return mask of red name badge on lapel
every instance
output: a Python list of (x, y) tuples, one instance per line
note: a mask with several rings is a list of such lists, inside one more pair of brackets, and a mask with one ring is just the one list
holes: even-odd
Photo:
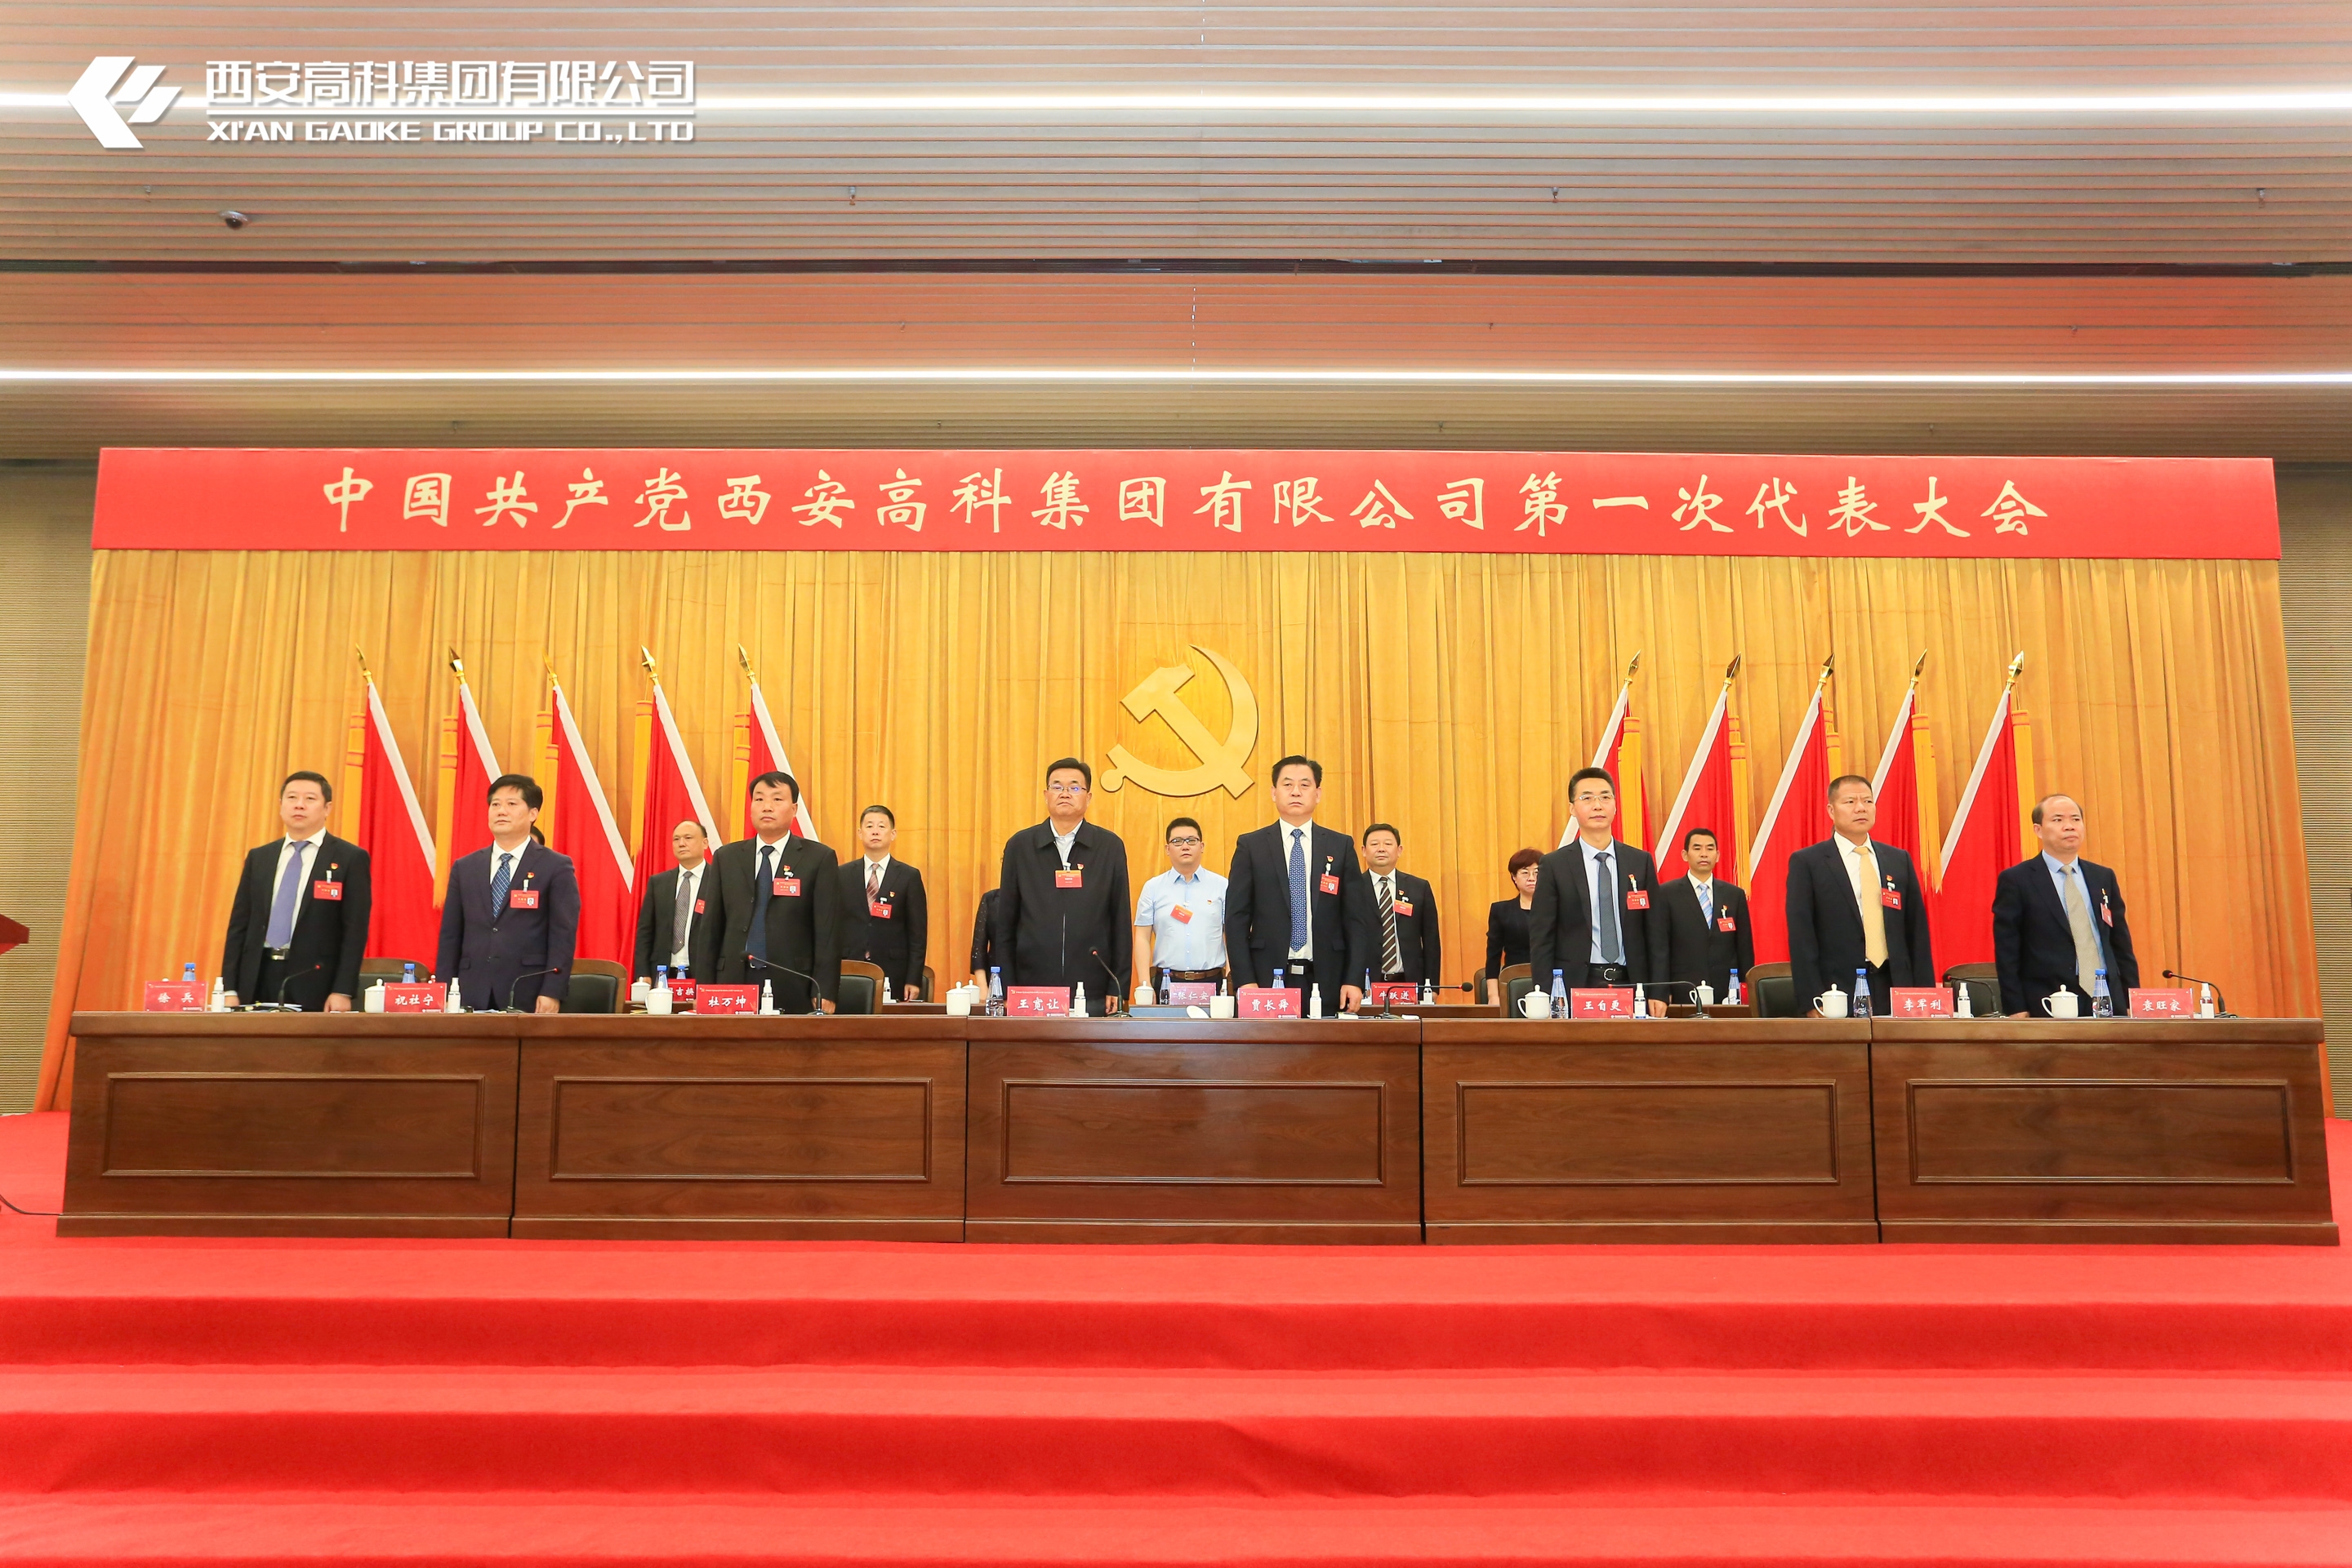
[(152, 981), (145, 983), (143, 1010), (149, 1012), (188, 1012), (204, 1010), (208, 999), (198, 983), (173, 981)]
[(796, 876), (778, 876), (774, 880), (772, 889), (773, 896), (797, 898), (801, 896), (801, 884)]
[(1624, 896), (1624, 907), (1630, 910), (1646, 910), (1650, 906), (1650, 897), (1647, 891), (1636, 886), (1630, 886)]
[(1054, 875), (1054, 885), (1058, 889), (1080, 889), (1083, 886), (1083, 868), (1057, 868)]
[(1901, 892), (1891, 886), (1882, 887), (1878, 899), (1884, 908), (1899, 911), (1903, 907)]
[(402, 984), (387, 983), (383, 989), (383, 1008), (386, 1013), (436, 1013), (445, 1011), (447, 989), (446, 984)]
[(345, 883), (336, 880), (320, 879), (313, 882), (313, 896), (315, 900), (330, 901), (340, 901), (343, 899)]
[(705, 900), (701, 898), (697, 898), (694, 903), (694, 914), (701, 915), (707, 912)]
[(1941, 987), (1895, 987), (1890, 994), (1891, 1016), (1901, 1018), (1953, 1017), (1951, 994)]
[(2135, 988), (2129, 992), (2129, 1016), (2135, 1018), (2189, 1018), (2195, 1015), (2194, 993), (2190, 988)]
[(1237, 1016), (1243, 1018), (1297, 1018), (1300, 1016), (1300, 993), (1288, 987), (1278, 990), (1253, 986), (1243, 988), (1237, 995)]
[(541, 891), (524, 888), (510, 890), (509, 900), (510, 906), (517, 909), (534, 910), (541, 908)]
[(1375, 982), (1367, 999), (1367, 1005), (1377, 1005), (1382, 1003), (1413, 1005), (1419, 1002), (1420, 989), (1415, 982)]
[(1716, 922), (1717, 929), (1721, 932), (1731, 933), (1737, 931), (1736, 920), (1728, 914), (1717, 915)]
[(868, 910), (870, 918), (887, 921), (893, 918), (893, 905), (887, 900), (874, 900), (869, 902)]
[(1620, 988), (1572, 988), (1570, 994), (1570, 1017), (1573, 1019), (1612, 1019), (1629, 1020), (1634, 1017), (1633, 990), (1629, 987)]
[(1393, 912), (1397, 915), (1409, 918), (1413, 915), (1413, 906), (1408, 899), (1392, 899), (1391, 905)]
[(1066, 988), (1045, 986), (1012, 986), (1006, 994), (1006, 1012), (1009, 1016), (1042, 1017), (1058, 1017), (1067, 1016), (1070, 993)]
[(2104, 891), (2101, 897), (2100, 913), (2103, 922), (2112, 929), (2114, 922), (2113, 912)]
[(1336, 874), (1328, 872), (1321, 875), (1318, 880), (1319, 890), (1325, 894), (1337, 895), (1339, 891), (1339, 880)]
[(751, 985), (706, 984), (700, 987), (692, 996), (693, 1011), (701, 1015), (730, 1015), (756, 1013), (758, 1005), (758, 988)]

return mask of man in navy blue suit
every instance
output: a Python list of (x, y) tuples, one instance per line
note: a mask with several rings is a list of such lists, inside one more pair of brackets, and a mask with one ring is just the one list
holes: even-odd
[(531, 832), (543, 802), (543, 791), (529, 775), (507, 774), (492, 783), (487, 802), (493, 845), (459, 858), (452, 867), (446, 892), (436, 970), (439, 980), (457, 979), (464, 1005), (470, 1010), (511, 1009), (558, 1013), (572, 965), (581, 900), (572, 860), (537, 842)]
[(2005, 869), (1998, 879), (1992, 910), (1995, 955), (2003, 1014), (2036, 1017), (2046, 997), (2059, 991), (2073, 991), (2086, 1016), (2097, 972), (2105, 970), (2116, 1014), (2128, 1011), (2130, 990), (2139, 985), (2139, 973), (2122, 892), (2115, 871), (2081, 857), (2084, 828), (2083, 809), (2072, 796), (2053, 793), (2035, 804), (2031, 817), (2042, 851), (2033, 858)]

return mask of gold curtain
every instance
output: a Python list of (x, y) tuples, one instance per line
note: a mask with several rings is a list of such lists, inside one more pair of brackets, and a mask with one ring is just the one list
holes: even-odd
[(1042, 765), (1067, 752), (1104, 768), (1114, 743), (1152, 764), (1188, 769), (1195, 759), (1160, 719), (1133, 720), (1120, 700), (1157, 667), (1188, 663), (1197, 672), (1179, 695), (1216, 738), (1233, 718), (1223, 681), (1193, 645), (1224, 655), (1251, 686), (1260, 713), (1244, 795), (1096, 790), (1094, 817), (1127, 837), (1139, 879), (1162, 866), (1161, 826), (1177, 814), (1201, 819), (1220, 868), (1235, 833), (1271, 819), (1265, 772), (1286, 751), (1317, 754), (1328, 770), (1321, 820), (1349, 829), (1379, 818), (1401, 828), (1407, 865), (1437, 887), (1451, 977), (1482, 962), (1486, 904), (1507, 893), (1506, 857), (1559, 837), (1563, 781), (1591, 755), (1630, 654), (1644, 653), (1635, 692), (1654, 810), (1664, 815), (1731, 655), (1746, 656), (1732, 708), (1743, 719), (1760, 812), (1823, 655), (1837, 654), (1834, 707), (1850, 767), (1870, 772), (1918, 653), (1942, 810), (1957, 801), (2011, 654), (2027, 652), (2019, 701), (2033, 721), (2034, 784), (2083, 798), (2093, 858), (2119, 868), (2148, 979), (2167, 964), (2218, 978), (2242, 1012), (2315, 1016), (2317, 1000), (2275, 564), (2263, 562), (1896, 562), (1440, 555), (99, 552), (95, 561), (75, 853), (39, 1104), (61, 1104), (71, 1010), (136, 1006), (141, 980), (214, 971), (241, 854), (275, 833), (275, 786), (297, 767), (340, 776), (346, 723), (361, 700), (352, 647), (366, 650), (419, 791), (430, 795), (436, 726), (454, 700), (445, 649), (461, 652), (499, 759), (527, 766), (551, 658), (624, 824), (634, 822), (638, 645), (653, 648), (695, 763), (724, 826), (731, 718), (745, 707), (735, 645), (748, 647), (823, 836), (846, 853), (857, 809), (878, 800), (898, 814), (898, 855), (923, 868), (932, 894), (932, 966), (944, 977), (962, 971), (973, 910), (1010, 832), (1042, 816)]

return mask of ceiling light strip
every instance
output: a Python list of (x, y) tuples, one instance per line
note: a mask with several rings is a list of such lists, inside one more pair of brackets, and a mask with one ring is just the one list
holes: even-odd
[(0, 384), (936, 384), (1457, 385), (1535, 386), (1616, 385), (1705, 386), (2171, 387), (2352, 386), (2352, 370), (2128, 372), (1802, 372), (1402, 369), (854, 367), (665, 369), (429, 370), (0, 368)]

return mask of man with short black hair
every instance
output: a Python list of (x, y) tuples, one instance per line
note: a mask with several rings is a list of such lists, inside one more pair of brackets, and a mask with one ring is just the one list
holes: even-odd
[(902, 1002), (922, 1000), (922, 978), (928, 946), (928, 904), (923, 879), (919, 869), (891, 855), (897, 835), (894, 813), (885, 804), (868, 805), (859, 816), (860, 856), (842, 865), (839, 873), (844, 956), (879, 966)]
[(1810, 1009), (1828, 989), (1853, 993), (1856, 971), (1867, 973), (1874, 1014), (1889, 1014), (1894, 987), (1932, 987), (1936, 983), (1926, 905), (1913, 863), (1905, 851), (1869, 837), (1876, 815), (1871, 781), (1851, 773), (1832, 780), (1827, 795), (1832, 836), (1790, 855), (1786, 896), (1791, 973), (1798, 1006)]
[[(1578, 769), (1569, 782), (1570, 805), (1580, 830), (1574, 841), (1542, 857), (1530, 910), (1530, 979), (1538, 990), (1549, 990), (1554, 972), (1560, 972), (1569, 988), (1615, 988), (1664, 981), (1667, 935), (1654, 860), (1646, 852), (1612, 837), (1618, 808), (1614, 777), (1600, 767)], [(1663, 998), (1646, 998), (1655, 1007)]]
[(1322, 764), (1301, 754), (1281, 758), (1272, 769), (1272, 794), (1279, 821), (1239, 836), (1229, 878), (1225, 919), (1228, 956), (1237, 983), (1270, 986), (1276, 968), (1284, 970), (1286, 987), (1318, 990), (1327, 1016), (1359, 1006), (1362, 971), (1370, 964), (1368, 936), (1352, 910), (1360, 871), (1351, 837), (1315, 824), (1312, 816), (1322, 796)]
[(1137, 932), (1136, 972), (1141, 984), (1155, 985), (1162, 973), (1177, 982), (1215, 982), (1224, 977), (1227, 966), (1224, 919), (1228, 879), (1202, 866), (1205, 837), (1200, 824), (1191, 816), (1177, 816), (1167, 825), (1165, 839), (1170, 869), (1150, 879), (1141, 889), (1134, 921)]
[(457, 860), (449, 869), (436, 972), (440, 980), (457, 979), (464, 1005), (470, 1010), (514, 1009), (552, 1014), (561, 1010), (573, 961), (581, 900), (572, 861), (540, 843), (532, 831), (543, 802), (542, 789), (529, 775), (505, 774), (491, 783), (487, 800), (492, 843)]
[(1003, 846), (994, 916), (993, 947), (1008, 984), (1072, 988), (1081, 984), (1113, 1011), (1129, 991), (1132, 944), (1131, 900), (1125, 845), (1118, 836), (1085, 819), (1091, 795), (1092, 769), (1077, 757), (1064, 757), (1048, 765), (1045, 775), (1046, 820), (1014, 833)]
[(793, 831), (801, 793), (794, 778), (772, 770), (753, 779), (751, 788), (751, 837), (722, 847), (713, 857), (694, 977), (702, 984), (771, 985), (779, 1012), (804, 1015), (811, 1011), (812, 987), (822, 1011), (832, 1013), (838, 994), (841, 930), (838, 862), (832, 848)]
[(1356, 921), (1369, 936), (1370, 975), (1373, 981), (1435, 984), (1441, 979), (1442, 941), (1433, 889), (1427, 880), (1398, 869), (1402, 836), (1394, 826), (1382, 822), (1367, 826), (1360, 837), (1367, 868), (1357, 890)]
[(1711, 827), (1693, 826), (1684, 834), (1683, 849), (1688, 875), (1664, 884), (1662, 890), (1667, 927), (1667, 976), (1670, 982), (1708, 984), (1718, 1000), (1728, 995), (1730, 972), (1737, 969), (1745, 979), (1754, 968), (1754, 945), (1745, 889), (1716, 875), (1720, 855), (1719, 840)]
[(2052, 794), (2034, 804), (2031, 817), (2042, 851), (2031, 859), (2003, 870), (1998, 879), (1992, 910), (1994, 949), (2003, 1014), (2033, 1016), (2048, 996), (2062, 990), (2075, 994), (2081, 1012), (2087, 1016), (2096, 973), (2104, 968), (2116, 1013), (2127, 1012), (2130, 990), (2139, 985), (2139, 971), (2119, 883), (2113, 869), (2081, 858), (2085, 824), (2081, 805), (2070, 795)]
[(227, 1005), (290, 1003), (306, 1010), (350, 1011), (358, 990), (358, 974), (368, 940), (372, 905), (371, 863), (364, 849), (323, 831), (332, 801), (332, 787), (322, 773), (302, 770), (289, 774), (281, 785), (278, 810), (285, 832), (281, 838), (248, 851), (234, 898), (220, 972)]

